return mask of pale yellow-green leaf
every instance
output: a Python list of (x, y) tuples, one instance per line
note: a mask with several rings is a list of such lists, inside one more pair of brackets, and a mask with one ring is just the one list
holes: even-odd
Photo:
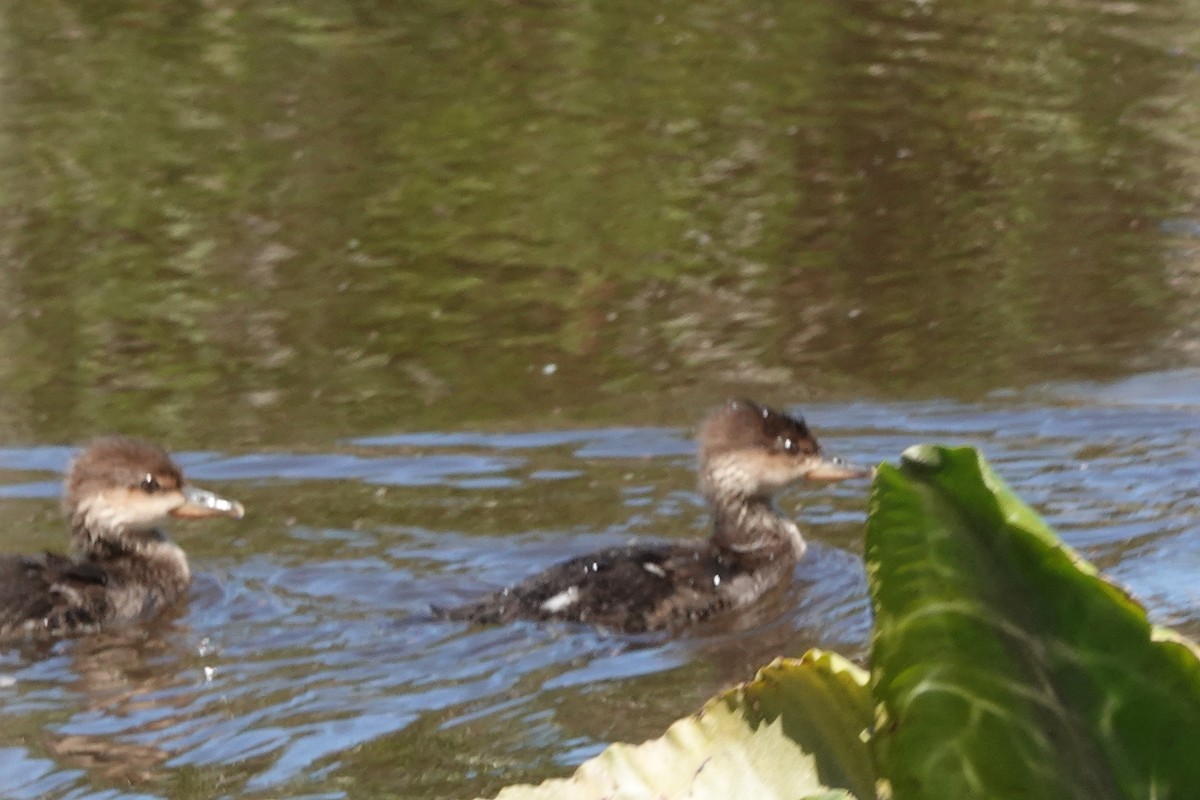
[(638, 745), (616, 744), (581, 766), (572, 777), (543, 782), (540, 786), (514, 786), (503, 789), (497, 800), (619, 800), (688, 798), (718, 800), (749, 797), (758, 800), (833, 800), (837, 798), (875, 798), (874, 768), (863, 737), (874, 716), (865, 672), (839, 656), (813, 650), (800, 659), (780, 659), (763, 668), (752, 682), (735, 687), (709, 701), (699, 713), (675, 722), (662, 737)]

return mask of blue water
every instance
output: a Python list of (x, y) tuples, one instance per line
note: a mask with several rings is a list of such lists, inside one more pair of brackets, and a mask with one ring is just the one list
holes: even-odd
[[(789, 492), (780, 505), (803, 521), (813, 544), (786, 599), (747, 629), (707, 630), (679, 638), (625, 637), (566, 626), (519, 625), (477, 629), (431, 618), (430, 605), (472, 597), (567, 556), (637, 538), (702, 536), (706, 513), (694, 485), (692, 447), (685, 429), (610, 429), (492, 433), (421, 432), (354, 440), (325, 453), (182, 453), (191, 478), (245, 500), (250, 514), (240, 523), (180, 527), (176, 536), (191, 553), (196, 579), (187, 611), (146, 635), (122, 634), (0, 652), (0, 795), (14, 798), (212, 795), (361, 797), (362, 745), (407, 752), (427, 736), (447, 737), (442, 746), (477, 759), (443, 759), (446, 785), (474, 788), (560, 771), (599, 751), (607, 741), (650, 736), (723, 684), (747, 677), (771, 656), (817, 644), (862, 656), (871, 625), (859, 554), (867, 486), (848, 484)], [(1080, 551), (1143, 600), (1154, 620), (1200, 631), (1200, 593), (1193, 578), (1200, 566), (1199, 407), (1183, 403), (1176, 373), (1162, 376), (1176, 400), (1164, 403), (1152, 390), (1156, 376), (1143, 376), (1137, 398), (1115, 387), (1055, 386), (981, 403), (860, 403), (802, 408), (827, 450), (866, 464), (892, 459), (914, 442), (970, 443), (981, 448), (1004, 478)], [(54, 486), (70, 450), (49, 446), (0, 450), (0, 509), (30, 520), (46, 548), (60, 544)], [(397, 760), (386, 782), (397, 794), (433, 793), (405, 761)]]

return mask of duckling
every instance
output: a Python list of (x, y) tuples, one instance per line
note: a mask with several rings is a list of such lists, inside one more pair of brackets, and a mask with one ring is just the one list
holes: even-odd
[(89, 632), (111, 624), (144, 621), (182, 598), (190, 585), (190, 570), (184, 551), (158, 527), (170, 518), (243, 517), (243, 505), (186, 483), (180, 468), (160, 446), (125, 436), (109, 436), (92, 441), (71, 464), (65, 482), (64, 507), (70, 523), (72, 555), (0, 556), (0, 638), (65, 635)]
[(803, 419), (743, 399), (731, 401), (707, 415), (699, 431), (699, 475), (701, 491), (711, 506), (714, 524), (710, 537), (703, 542), (632, 544), (574, 558), (493, 594), (454, 609), (434, 609), (449, 619), (485, 623), (504, 623), (519, 619), (573, 621), (630, 633), (687, 627), (720, 613), (746, 608), (790, 580), (796, 563), (805, 555), (806, 543), (797, 525), (777, 512), (771, 496), (796, 481), (834, 481), (869, 476), (872, 472), (825, 456)]

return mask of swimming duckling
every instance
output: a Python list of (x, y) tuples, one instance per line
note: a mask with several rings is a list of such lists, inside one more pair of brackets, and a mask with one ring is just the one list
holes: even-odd
[(797, 525), (777, 512), (771, 498), (779, 490), (797, 481), (831, 481), (870, 476), (871, 472), (825, 456), (803, 420), (747, 400), (733, 400), (709, 414), (698, 433), (700, 489), (712, 507), (714, 524), (711, 536), (704, 542), (644, 544), (616, 547), (574, 558), (482, 599), (440, 613), (451, 619), (498, 624), (519, 619), (575, 621), (628, 632), (681, 628), (723, 612), (749, 607), (771, 590), (790, 581), (796, 562), (805, 554), (806, 544)]
[(89, 632), (112, 623), (133, 622), (149, 618), (184, 595), (191, 581), (185, 552), (158, 528), (170, 518), (243, 517), (243, 505), (187, 484), (180, 469), (160, 446), (120, 435), (96, 439), (72, 462), (65, 483), (64, 507), (71, 523), (71, 555), (0, 556), (0, 638)]

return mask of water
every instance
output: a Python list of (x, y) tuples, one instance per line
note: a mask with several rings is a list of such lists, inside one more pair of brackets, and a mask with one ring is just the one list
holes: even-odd
[(0, 795), (7, 797), (456, 797), (564, 772), (615, 739), (642, 740), (776, 655), (819, 644), (861, 657), (870, 631), (860, 557), (866, 486), (849, 484), (787, 494), (782, 505), (806, 523), (813, 543), (789, 594), (746, 630), (707, 629), (672, 640), (530, 624), (477, 630), (431, 619), (429, 605), (469, 598), (565, 557), (630, 539), (702, 536), (706, 513), (695, 491), (689, 426), (722, 397), (744, 395), (804, 410), (831, 450), (862, 462), (892, 459), (915, 441), (974, 442), (1072, 544), (1144, 599), (1154, 619), (1197, 634), (1194, 404), (1200, 388), (1200, 179), (1200, 5), (1194, 0), (1106, 3), (889, 0), (787, 3), (377, 3), (361, 0), (257, 4), (64, 1), (0, 7), (0, 550), (30, 552), (63, 545), (57, 474), (78, 442), (115, 430), (164, 441), (197, 480), (245, 502), (246, 520), (177, 527), (197, 576), (187, 610), (151, 629), (0, 652)]
[[(499, 433), (414, 433), (360, 438), (324, 453), (182, 454), (193, 477), (243, 499), (252, 513), (243, 521), (179, 529), (177, 537), (191, 552), (197, 577), (187, 612), (145, 634), (117, 634), (4, 653), (0, 660), (0, 694), (6, 725), (0, 739), (0, 794), (20, 798), (127, 796), (132, 791), (150, 796), (439, 796), (491, 791), (507, 782), (554, 774), (599, 751), (607, 741), (644, 739), (727, 683), (744, 678), (771, 657), (819, 645), (862, 657), (871, 626), (860, 557), (866, 486), (849, 484), (789, 492), (782, 505), (805, 521), (813, 544), (787, 596), (747, 630), (706, 629), (678, 638), (622, 636), (569, 626), (523, 624), (476, 629), (432, 618), (429, 606), (466, 599), (570, 555), (639, 538), (702, 535), (705, 520), (685, 429), (613, 428)], [(830, 449), (868, 463), (892, 457), (915, 441), (968, 442), (982, 447), (1002, 475), (1076, 547), (1145, 602), (1153, 619), (1200, 632), (1200, 599), (1190, 578), (1200, 566), (1200, 494), (1194, 486), (1200, 445), (1195, 406), (1041, 399), (1121, 396), (1121, 387), (1071, 385), (976, 403), (938, 402), (815, 404), (804, 409)], [(14, 475), (6, 494), (15, 507), (48, 505), (46, 468), (63, 464), (62, 448), (0, 449), (0, 463)], [(47, 546), (57, 537), (45, 520)]]

